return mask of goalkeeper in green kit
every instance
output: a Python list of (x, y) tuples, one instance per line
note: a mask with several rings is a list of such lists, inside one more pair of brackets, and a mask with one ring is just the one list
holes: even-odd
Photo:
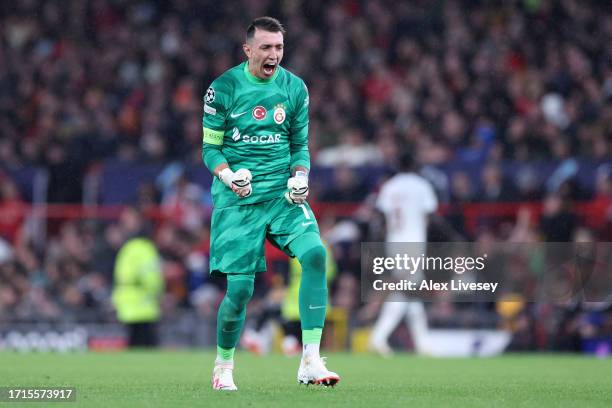
[(218, 311), (217, 336), (217, 356), (213, 370), (212, 387), (219, 390), (237, 390), (233, 378), (234, 354), (244, 323), (247, 304), (253, 293), (255, 274), (265, 271), (264, 244), (265, 238), (292, 257), (297, 257), (303, 269), (299, 297), (303, 344), (303, 354), (297, 376), (298, 382), (306, 384), (335, 385), (340, 379), (337, 374), (328, 370), (318, 353), (326, 313), (327, 285), (325, 274), (326, 253), (314, 214), (307, 202), (309, 165), (308, 138), (308, 92), (303, 80), (281, 67), (284, 28), (278, 20), (268, 17), (254, 19), (246, 32), (246, 43), (242, 46), (248, 61), (226, 71), (211, 84), (204, 97), (203, 142), (203, 160), (215, 177), (212, 187), (214, 206), (211, 224), (210, 270), (212, 274), (224, 274), (227, 279), (227, 291)]

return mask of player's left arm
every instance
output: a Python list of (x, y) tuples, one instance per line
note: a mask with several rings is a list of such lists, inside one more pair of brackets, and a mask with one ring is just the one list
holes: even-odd
[(285, 195), (288, 201), (294, 204), (301, 204), (305, 202), (309, 194), (308, 178), (310, 167), (310, 157), (308, 149), (308, 124), (309, 120), (308, 116), (309, 112), (308, 106), (309, 102), (308, 90), (305, 84), (301, 81), (301, 85), (295, 95), (293, 103), (293, 110), (294, 114), (292, 118), (290, 132), (290, 168), (292, 177), (287, 182), (288, 191)]

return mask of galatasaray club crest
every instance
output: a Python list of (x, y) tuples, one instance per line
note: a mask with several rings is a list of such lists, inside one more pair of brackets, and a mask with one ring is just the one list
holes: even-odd
[(286, 115), (285, 109), (283, 104), (278, 104), (277, 106), (276, 104), (273, 114), (273, 118), (276, 124), (281, 124), (285, 121)]
[(262, 106), (255, 106), (257, 107), (253, 108), (252, 113), (253, 118), (259, 121), (264, 119), (266, 117), (267, 113), (266, 109)]

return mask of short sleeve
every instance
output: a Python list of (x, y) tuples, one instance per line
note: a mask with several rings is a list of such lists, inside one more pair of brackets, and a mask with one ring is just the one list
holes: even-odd
[(377, 197), (376, 204), (375, 204), (377, 209), (386, 214), (390, 212), (392, 207), (390, 198), (389, 189), (384, 186), (383, 186)]

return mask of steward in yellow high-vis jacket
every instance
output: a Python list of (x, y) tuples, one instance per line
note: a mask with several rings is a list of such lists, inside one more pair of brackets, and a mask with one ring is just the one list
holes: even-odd
[(127, 326), (129, 333), (129, 346), (148, 347), (157, 345), (156, 324), (160, 317), (160, 301), (164, 288), (160, 259), (154, 243), (146, 237), (138, 236), (126, 241), (119, 251), (115, 264), (114, 277), (114, 287), (112, 297), (112, 301), (117, 313), (117, 319)]

